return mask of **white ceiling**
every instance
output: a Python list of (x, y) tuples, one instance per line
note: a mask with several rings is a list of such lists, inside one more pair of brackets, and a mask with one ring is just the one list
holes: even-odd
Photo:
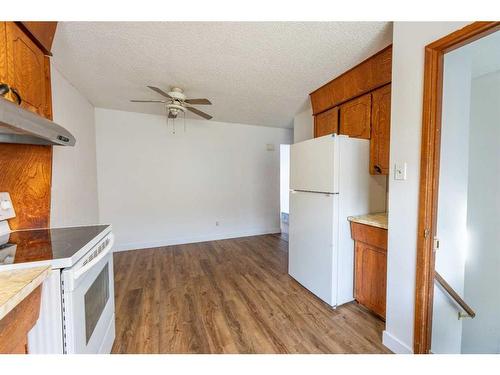
[(149, 90), (146, 85), (157, 86), (166, 90), (171, 86), (182, 87), (190, 98), (209, 98), (213, 106), (198, 106), (219, 121), (291, 128), (293, 116), (307, 106), (308, 93), (392, 42), (392, 24), (385, 22), (89, 22), (59, 22), (53, 49), (53, 61), (62, 74), (69, 80), (97, 107), (156, 114), (163, 114), (164, 110), (160, 104), (130, 103), (129, 99), (159, 99), (159, 95)]

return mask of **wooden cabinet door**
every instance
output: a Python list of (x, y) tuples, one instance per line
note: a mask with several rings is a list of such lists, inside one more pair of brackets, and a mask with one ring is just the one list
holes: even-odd
[(39, 286), (32, 292), (2, 319), (0, 321), (0, 354), (28, 354), (27, 343), (28, 334), (38, 320), (40, 307), (42, 286)]
[(355, 298), (358, 302), (371, 310), (381, 317), (385, 319), (386, 305), (386, 250), (372, 246), (363, 242), (355, 241)]
[(6, 22), (0, 22), (0, 83), (7, 83), (7, 57), (6, 36)]
[(330, 134), (338, 132), (338, 114), (339, 110), (337, 106), (333, 108), (315, 116), (314, 123), (314, 136), (319, 137)]
[(347, 135), (351, 137), (358, 138), (369, 139), (371, 130), (371, 93), (370, 93), (344, 103), (340, 107), (340, 119), (339, 130), (340, 134)]
[(6, 46), (7, 68), (7, 83), (18, 92), (22, 99), (21, 106), (44, 117), (51, 118), (50, 101), (50, 86), (45, 55), (37, 45), (13, 22), (5, 22), (6, 36), (5, 42)]
[(386, 85), (372, 93), (372, 105), (371, 128), (370, 157), (370, 173), (373, 174), (389, 175), (390, 124), (391, 110), (391, 85)]

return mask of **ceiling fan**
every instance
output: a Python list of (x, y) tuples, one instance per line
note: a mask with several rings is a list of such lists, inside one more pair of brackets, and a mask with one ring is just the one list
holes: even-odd
[(130, 100), (131, 102), (150, 103), (160, 103), (165, 104), (168, 118), (175, 119), (181, 113), (185, 114), (187, 110), (203, 118), (208, 120), (212, 119), (212, 116), (192, 106), (193, 105), (211, 105), (212, 103), (207, 99), (188, 99), (181, 88), (173, 87), (171, 89), (168, 93), (154, 86), (146, 86), (166, 98), (162, 100)]

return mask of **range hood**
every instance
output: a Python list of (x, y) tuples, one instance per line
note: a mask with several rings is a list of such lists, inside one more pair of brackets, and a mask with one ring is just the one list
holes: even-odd
[(74, 146), (77, 141), (70, 132), (61, 126), (53, 122), (27, 110), (22, 108), (18, 105), (0, 97), (0, 143), (13, 143), (43, 145), (51, 145)]

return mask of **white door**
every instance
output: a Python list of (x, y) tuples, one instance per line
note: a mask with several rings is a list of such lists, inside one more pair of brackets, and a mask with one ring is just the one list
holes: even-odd
[(338, 142), (339, 136), (328, 135), (323, 137), (313, 139), (291, 145), (290, 149), (290, 188), (294, 190), (336, 193), (338, 192), (338, 151)]
[(335, 270), (336, 260), (336, 249), (334, 228), (338, 226), (336, 216), (338, 201), (338, 194), (315, 193), (292, 191), (290, 195), (289, 240), (289, 274), (302, 285), (331, 306), (336, 306), (336, 285), (337, 279)]

